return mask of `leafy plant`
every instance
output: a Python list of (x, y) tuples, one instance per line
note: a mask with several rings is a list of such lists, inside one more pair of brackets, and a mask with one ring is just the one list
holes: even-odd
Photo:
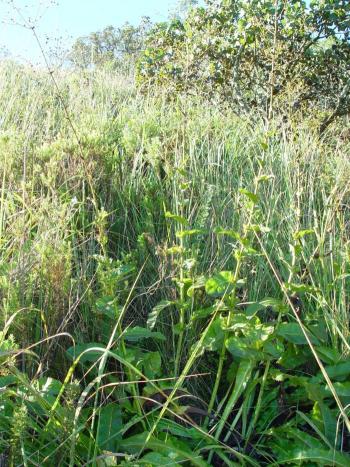
[[(341, 125), (333, 121), (334, 134), (321, 140), (308, 119), (284, 120), (275, 114), (285, 112), (283, 88), (271, 97), (271, 41), (277, 24), (274, 85), (281, 82), (291, 56), (284, 36), (291, 27), (291, 54), (299, 43), (297, 29), (318, 10), (326, 16), (337, 10), (340, 16), (318, 25), (345, 20), (347, 4), (322, 2), (308, 6), (295, 3), (244, 2), (243, 29), (238, 28), (237, 2), (211, 2), (206, 9), (193, 9), (185, 21), (179, 18), (161, 31), (166, 40), (176, 41), (180, 59), (186, 39), (189, 70), (192, 58), (189, 24), (193, 24), (193, 40), (205, 40), (209, 25), (222, 42), (231, 12), (235, 21), (226, 39), (243, 38), (241, 79), (250, 68), (265, 80), (244, 90), (242, 99), (254, 110), (238, 115), (231, 105), (238, 97), (228, 84), (194, 79), (192, 91), (201, 95), (170, 100), (167, 95), (140, 95), (123, 77), (100, 66), (57, 76), (72, 123), (80, 137), (77, 142), (53, 83), (42, 73), (11, 63), (0, 65), (0, 315), (2, 326), (0, 336), (0, 462), (10, 465), (161, 465), (179, 463), (186, 465), (349, 465), (349, 455), (349, 234), (348, 144)], [(314, 96), (315, 107), (326, 101), (321, 118), (330, 116), (333, 103), (325, 96)], [(221, 105), (202, 98), (231, 93), (234, 99)], [(164, 73), (162, 83), (179, 90), (183, 84)], [(244, 60), (255, 50), (259, 55), (254, 69)], [(270, 121), (260, 120), (255, 109), (261, 104)], [(303, 68), (305, 75), (316, 65), (311, 59)], [(217, 43), (208, 45), (208, 60), (215, 52)], [(205, 57), (200, 58), (196, 72), (203, 73)], [(195, 14), (200, 15), (201, 35), (194, 23)], [(315, 52), (322, 66), (321, 40)], [(249, 37), (259, 25), (254, 44)], [(299, 26), (285, 23), (293, 18)], [(254, 103), (252, 93), (260, 99)]]
[(184, 20), (177, 18), (168, 23), (160, 23), (155, 26), (148, 37), (148, 47), (140, 58), (138, 72), (139, 84), (163, 87), (168, 94), (173, 96), (178, 93), (199, 94), (206, 98), (228, 102), (238, 112), (248, 112), (252, 107), (270, 119), (273, 111), (290, 113), (291, 109), (305, 109), (309, 106), (312, 112), (321, 111), (323, 116), (320, 128), (321, 133), (337, 118), (348, 114), (350, 89), (348, 68), (349, 56), (350, 12), (348, 2), (344, 1), (269, 1), (218, 1), (206, 0), (206, 7), (192, 8)]

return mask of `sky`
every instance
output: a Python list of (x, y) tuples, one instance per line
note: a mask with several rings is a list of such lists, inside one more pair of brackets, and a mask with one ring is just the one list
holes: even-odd
[(12, 57), (34, 64), (41, 62), (41, 54), (37, 43), (33, 36), (33, 32), (29, 29), (30, 25), (34, 25), (46, 52), (63, 49), (76, 38), (104, 28), (109, 25), (117, 26), (121, 25), (127, 21), (133, 24), (138, 24), (142, 16), (148, 16), (154, 21), (166, 20), (170, 10), (176, 6), (177, 0), (0, 0), (0, 59), (6, 49)]

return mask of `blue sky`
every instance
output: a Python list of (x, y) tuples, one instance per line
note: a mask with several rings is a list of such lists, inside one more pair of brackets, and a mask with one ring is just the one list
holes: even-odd
[[(34, 24), (46, 49), (64, 47), (75, 38), (103, 28), (108, 25), (118, 26), (128, 21), (136, 25), (142, 16), (150, 16), (153, 21), (166, 19), (169, 11), (176, 5), (177, 0), (32, 0), (0, 0), (0, 49), (5, 46), (12, 55), (19, 59), (33, 63), (40, 62), (40, 53), (31, 31), (23, 27), (23, 23), (30, 21)], [(46, 36), (50, 39), (47, 43)]]

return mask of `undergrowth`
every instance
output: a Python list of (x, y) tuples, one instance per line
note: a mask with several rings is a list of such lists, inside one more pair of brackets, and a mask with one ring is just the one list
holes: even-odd
[(136, 93), (132, 81), (103, 71), (65, 72), (58, 77), (60, 97), (47, 74), (5, 62), (0, 69), (0, 295), (1, 302), (0, 451), (4, 465), (102, 465), (178, 465), (327, 465), (348, 466), (350, 446), (348, 408), (350, 401), (349, 309), (350, 279), (349, 143), (341, 126), (334, 126), (321, 141), (308, 121), (276, 118), (267, 125), (194, 99), (173, 101)]

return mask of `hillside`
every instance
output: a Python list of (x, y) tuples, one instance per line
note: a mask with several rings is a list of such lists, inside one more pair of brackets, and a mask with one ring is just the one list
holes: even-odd
[(66, 70), (55, 73), (55, 82), (45, 70), (31, 69), (8, 61), (0, 65), (0, 362), (0, 465), (78, 466), (87, 465), (159, 466), (170, 465), (207, 466), (264, 465), (350, 466), (350, 448), (348, 408), (350, 401), (349, 307), (350, 289), (349, 135), (347, 118), (332, 123), (321, 136), (316, 118), (302, 113), (278, 114), (266, 121), (257, 117), (255, 109), (247, 114), (202, 98), (140, 90), (133, 78), (103, 67), (92, 70)]

